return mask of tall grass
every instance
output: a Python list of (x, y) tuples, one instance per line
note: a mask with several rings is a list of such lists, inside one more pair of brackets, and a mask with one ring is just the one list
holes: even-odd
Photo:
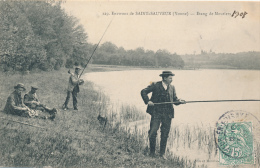
[[(217, 149), (214, 138), (214, 129), (207, 125), (173, 125), (168, 139), (167, 152), (168, 161), (146, 157), (149, 154), (147, 133), (148, 131), (147, 123), (149, 123), (148, 115), (144, 112), (140, 112), (133, 106), (123, 105), (118, 108), (110, 104), (110, 100), (102, 92), (93, 90), (93, 84), (86, 81), (78, 96), (78, 101), (79, 111), (75, 111), (71, 110), (67, 111), (60, 110), (55, 121), (43, 120), (35, 118), (29, 119), (5, 114), (0, 112), (0, 117), (44, 127), (41, 129), (0, 119), (0, 166), (9, 166), (24, 167), (31, 166), (74, 167), (174, 167), (207, 167), (203, 164), (198, 165), (197, 161), (186, 156), (182, 156), (178, 155), (178, 150), (186, 149), (190, 149), (206, 153), (208, 159), (214, 159), (217, 155)], [(38, 95), (41, 101), (51, 107), (61, 107), (65, 100), (68, 74), (64, 72), (51, 73), (43, 72), (40, 74), (36, 73), (28, 75), (14, 74), (9, 76), (5, 74), (0, 74), (0, 109), (3, 109), (7, 97), (13, 90), (13, 86), (20, 82), (24, 82), (28, 91), (33, 83), (39, 86)], [(96, 119), (99, 114), (109, 119), (104, 131)], [(259, 157), (260, 145), (255, 143), (256, 153), (256, 165), (259, 165), (260, 158)], [(72, 107), (72, 102), (71, 100), (68, 107)], [(175, 149), (174, 154), (171, 149)], [(158, 135), (158, 144), (160, 135)]]
[[(28, 92), (31, 85), (39, 85), (38, 95), (41, 102), (50, 107), (60, 108), (55, 121), (45, 120), (34, 118), (27, 118), (10, 115), (0, 112), (0, 166), (9, 167), (34, 167), (38, 166), (65, 167), (158, 167), (171, 167), (173, 163), (178, 167), (184, 167), (186, 163), (181, 161), (177, 158), (174, 160), (166, 162), (162, 160), (149, 158), (144, 155), (147, 144), (147, 134), (136, 128), (132, 129), (121, 126), (125, 120), (135, 121), (143, 117), (134, 113), (133, 116), (130, 111), (135, 111), (135, 108), (124, 108), (126, 112), (122, 114), (113, 112), (113, 107), (109, 104), (109, 99), (100, 92), (93, 90), (93, 84), (86, 81), (80, 92), (78, 96), (78, 102), (79, 110), (75, 111), (71, 108), (66, 111), (60, 109), (66, 98), (66, 91), (68, 76), (67, 71), (63, 71), (51, 73), (44, 72), (27, 75), (15, 74), (0, 74), (0, 109), (3, 109), (8, 95), (14, 90), (13, 86), (20, 82), (24, 83)], [(96, 118), (99, 114), (108, 118), (107, 127), (103, 130)], [(42, 128), (30, 126), (10, 121), (12, 120), (42, 127)], [(68, 107), (72, 107), (72, 102), (71, 100)]]
[[(109, 122), (108, 130), (116, 134), (120, 141), (125, 142), (125, 146), (124, 147), (125, 151), (130, 152), (142, 153), (147, 156), (149, 155), (149, 151), (148, 130), (149, 122), (148, 115), (144, 112), (139, 111), (135, 106), (131, 105), (121, 104), (120, 108), (114, 109), (116, 108), (111, 108), (106, 115), (108, 116)], [(167, 157), (170, 159), (167, 161), (174, 163), (179, 163), (175, 166), (186, 167), (199, 167), (196, 164), (196, 160), (191, 160), (186, 157), (181, 157), (174, 154), (170, 152), (169, 148), (174, 147), (170, 144), (173, 142), (173, 138), (169, 136), (168, 144)], [(180, 130), (176, 129), (175, 130), (177, 134), (177, 138), (175, 135), (174, 138), (179, 142), (184, 142), (186, 139), (184, 141), (179, 137), (180, 133)], [(160, 135), (157, 135), (157, 153), (159, 153), (159, 149)], [(190, 134), (188, 135), (191, 136), (191, 131), (188, 126), (186, 131)], [(189, 141), (192, 141), (192, 138), (188, 138)]]
[(205, 127), (202, 125), (204, 124), (200, 125), (196, 124), (198, 125), (173, 125), (173, 127), (171, 131), (169, 139), (170, 143), (169, 144), (169, 148), (175, 148), (177, 152), (180, 147), (181, 150), (186, 149), (190, 149), (198, 152), (199, 153), (203, 152), (207, 154), (207, 158), (203, 158), (203, 159), (208, 160), (214, 158), (216, 158), (217, 155), (216, 150), (217, 152), (217, 147), (215, 143), (214, 134), (214, 129), (209, 125)]
[[(208, 161), (215, 161), (217, 166), (218, 158), (218, 149), (217, 145), (215, 141), (214, 130), (215, 129), (212, 125), (208, 124), (200, 123), (202, 124), (191, 125), (187, 125), (181, 124), (179, 125), (173, 124), (169, 135), (166, 153), (170, 159), (174, 162), (176, 161), (180, 164), (185, 167), (207, 167), (207, 164), (200, 163), (200, 164), (197, 163), (198, 161), (206, 163)], [(133, 106), (122, 105), (121, 110), (121, 114), (119, 119), (115, 117), (112, 119), (117, 119), (118, 123), (117, 128), (120, 128), (120, 125), (125, 126), (124, 121), (125, 122), (131, 122), (136, 124), (128, 127), (124, 130), (120, 130), (121, 132), (125, 132), (129, 139), (134, 142), (135, 147), (137, 147), (137, 153), (142, 151), (146, 154), (149, 152), (148, 147), (148, 139), (147, 137), (148, 133), (147, 131), (149, 126), (145, 127), (142, 123), (146, 122), (145, 121), (141, 122), (141, 123), (136, 121), (146, 119), (147, 122), (149, 122), (145, 116), (139, 117), (140, 114), (142, 116), (141, 112), (132, 107)], [(259, 152), (260, 150), (260, 146), (258, 142), (255, 142), (255, 150), (254, 152), (256, 156), (255, 160), (256, 164), (255, 163), (254, 167), (258, 167), (260, 163), (260, 156)], [(190, 151), (195, 151), (195, 156), (191, 156), (188, 151), (183, 156), (183, 151), (187, 150)], [(160, 138), (160, 134), (157, 137), (157, 146), (159, 146)], [(196, 157), (196, 154), (202, 154), (202, 155)], [(178, 156), (178, 152), (182, 154)], [(120, 122), (123, 120), (124, 122)], [(142, 129), (140, 129), (140, 125)]]
[[(0, 130), (0, 166), (46, 166), (65, 167), (74, 166), (80, 163), (83, 167), (96, 162), (95, 155), (89, 151), (88, 146), (86, 141), (82, 132), (86, 133), (95, 129), (98, 124), (95, 119), (96, 115), (92, 113), (102, 108), (98, 105), (92, 103), (92, 100), (98, 99), (98, 94), (94, 91), (90, 89), (92, 84), (87, 82), (86, 81), (85, 88), (81, 88), (82, 90), (78, 97), (79, 103), (79, 107), (83, 107), (80, 111), (72, 113), (69, 111), (64, 111), (60, 110), (54, 122), (47, 120), (43, 120), (35, 118), (31, 118), (31, 119), (0, 113), (0, 116), (9, 120), (0, 119), (1, 123)], [(66, 90), (68, 77), (67, 73), (58, 73), (60, 74), (42, 72), (41, 74), (36, 73), (28, 75), (12, 74), (13, 75), (4, 74), (0, 74), (1, 81), (0, 82), (1, 88), (0, 96), (1, 100), (0, 109), (3, 109), (8, 95), (14, 90), (13, 86), (20, 82), (24, 83), (28, 91), (30, 90), (30, 86), (35, 84), (39, 86), (38, 95), (42, 103), (52, 107), (60, 108), (65, 100), (66, 96)], [(36, 128), (10, 121), (11, 120), (18, 121), (45, 128), (45, 129)], [(87, 162), (82, 162), (83, 157)], [(70, 101), (70, 106), (72, 106)]]

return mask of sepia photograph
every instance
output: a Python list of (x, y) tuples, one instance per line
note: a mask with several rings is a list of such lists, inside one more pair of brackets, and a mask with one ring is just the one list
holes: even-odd
[(83, 0), (0, 0), (0, 167), (38, 167), (49, 168), (106, 167), (110, 168), (125, 167), (214, 168), (222, 167), (260, 168), (260, 1), (154, 1), (116, 0), (107, 1)]

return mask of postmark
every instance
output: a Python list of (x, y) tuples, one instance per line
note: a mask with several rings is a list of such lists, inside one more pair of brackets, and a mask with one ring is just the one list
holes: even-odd
[(254, 139), (254, 134), (258, 132), (259, 134), (259, 120), (255, 116), (250, 113), (243, 111), (228, 111), (220, 117), (216, 124), (215, 135), (215, 139), (217, 146), (219, 150), (219, 165), (231, 165), (250, 164), (255, 164)]

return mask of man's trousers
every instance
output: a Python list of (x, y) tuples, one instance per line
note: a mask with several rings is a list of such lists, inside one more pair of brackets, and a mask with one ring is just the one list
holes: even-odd
[(77, 109), (77, 96), (78, 92), (76, 91), (75, 90), (74, 88), (72, 92), (71, 91), (67, 91), (67, 95), (64, 105), (66, 108), (70, 99), (70, 95), (72, 94), (73, 101), (73, 105), (74, 109)]
[(161, 133), (160, 150), (160, 154), (161, 156), (165, 154), (166, 146), (169, 133), (171, 125), (171, 120), (173, 119), (168, 117), (170, 116), (163, 113), (161, 114), (152, 115), (150, 123), (150, 129), (148, 133), (149, 134), (150, 148), (150, 154), (154, 154), (155, 152), (156, 140), (157, 132), (161, 124)]

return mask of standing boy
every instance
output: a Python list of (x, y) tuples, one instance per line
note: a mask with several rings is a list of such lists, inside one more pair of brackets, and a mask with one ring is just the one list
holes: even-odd
[(75, 67), (75, 72), (70, 74), (72, 75), (69, 78), (69, 80), (67, 92), (67, 96), (64, 104), (63, 105), (63, 109), (66, 110), (68, 109), (68, 104), (70, 97), (70, 96), (72, 93), (73, 103), (74, 110), (78, 110), (77, 101), (77, 94), (78, 94), (80, 90), (79, 89), (79, 85), (81, 85), (85, 82), (81, 79), (79, 79), (79, 75), (81, 68), (78, 66)]

